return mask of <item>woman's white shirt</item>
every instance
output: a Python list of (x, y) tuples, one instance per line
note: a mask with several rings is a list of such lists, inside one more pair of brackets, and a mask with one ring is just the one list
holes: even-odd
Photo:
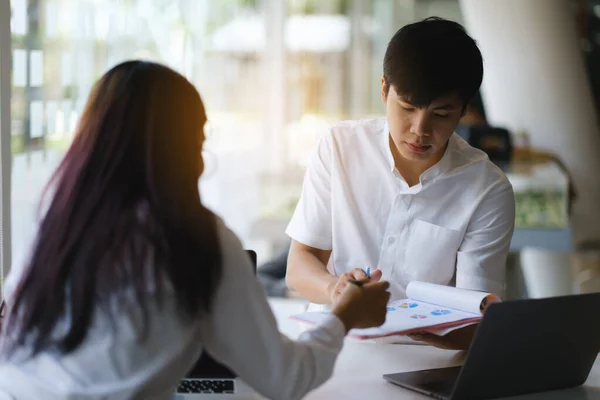
[[(186, 372), (190, 370), (203, 351), (207, 351), (215, 358), (235, 371), (239, 377), (266, 397), (274, 399), (299, 399), (331, 377), (335, 361), (343, 345), (345, 330), (341, 321), (333, 316), (314, 330), (305, 332), (297, 341), (292, 341), (280, 333), (264, 292), (256, 280), (251, 263), (238, 238), (219, 220), (219, 233), (223, 257), (223, 272), (210, 315), (198, 321), (184, 322), (178, 316), (175, 298), (172, 292), (165, 296), (161, 307), (154, 301), (149, 306), (150, 316), (146, 340), (138, 341), (141, 324), (140, 311), (134, 307), (122, 307), (116, 316), (117, 330), (112, 330), (109, 318), (101, 312), (96, 312), (92, 326), (83, 344), (75, 351), (67, 355), (49, 351), (24, 359), (17, 356), (0, 362), (0, 399), (132, 399), (169, 399)], [(7, 291), (16, 286), (20, 274), (14, 272), (7, 283)], [(7, 293), (8, 303), (12, 294)]]

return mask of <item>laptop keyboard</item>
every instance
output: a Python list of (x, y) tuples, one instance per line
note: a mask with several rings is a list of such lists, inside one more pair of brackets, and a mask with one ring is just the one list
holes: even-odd
[(201, 379), (197, 380), (193, 379), (185, 379), (180, 382), (177, 392), (178, 393), (234, 393), (234, 379), (216, 379), (218, 380)]

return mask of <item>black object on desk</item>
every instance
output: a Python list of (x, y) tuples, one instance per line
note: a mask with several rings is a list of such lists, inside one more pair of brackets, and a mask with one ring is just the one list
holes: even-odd
[(600, 307), (600, 293), (582, 295), (512, 301), (490, 305), (486, 312), (466, 357), (464, 366), (384, 375), (384, 379), (394, 384), (442, 400), (489, 399), (571, 388), (582, 385), (587, 379), (600, 350), (600, 319), (597, 314)]
[(458, 126), (455, 132), (472, 146), (485, 152), (493, 163), (494, 163), (502, 169), (506, 171), (509, 166), (512, 156), (513, 145), (509, 131), (503, 128), (486, 125), (473, 125), (469, 126)]

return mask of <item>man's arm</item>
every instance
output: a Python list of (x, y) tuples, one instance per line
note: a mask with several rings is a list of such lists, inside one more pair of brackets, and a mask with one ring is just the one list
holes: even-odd
[(331, 250), (323, 250), (305, 245), (295, 240), (292, 240), (287, 265), (286, 282), (289, 288), (295, 291), (302, 297), (314, 303), (323, 304), (331, 304), (331, 289), (339, 279), (335, 276), (331, 275), (327, 270), (326, 266), (331, 254)]
[(331, 254), (331, 250), (323, 250), (311, 247), (294, 240), (292, 240), (288, 262), (286, 281), (288, 287), (301, 297), (318, 304), (330, 304), (335, 303), (342, 292), (351, 280), (366, 282), (371, 281), (380, 281), (382, 274), (380, 269), (373, 270), (369, 278), (364, 270), (355, 268), (342, 274), (338, 277), (330, 274), (327, 270), (326, 266)]
[(292, 238), (288, 259), (286, 277), (287, 286), (298, 295), (315, 303), (324, 304), (330, 304), (332, 300), (327, 288), (334, 285), (338, 278), (328, 272), (326, 266), (331, 255), (332, 244), (331, 211), (331, 177), (333, 153), (331, 142), (331, 133), (328, 132), (321, 137), (308, 165), (304, 180), (302, 194), (286, 232)]
[(504, 296), (506, 272), (506, 264), (515, 223), (515, 200), (512, 186), (507, 183), (493, 188), (484, 198), (478, 206), (471, 218), (461, 246), (457, 254), (456, 269), (456, 287), (466, 289), (490, 292), (500, 297)]
[[(316, 150), (313, 154), (306, 171), (301, 197), (286, 231), (292, 240), (287, 269), (286, 280), (289, 288), (299, 295), (315, 303), (328, 304), (334, 302), (344, 289), (350, 279), (359, 280), (367, 280), (366, 272), (356, 268), (337, 277), (330, 274), (326, 267), (332, 252), (333, 242), (331, 204), (332, 204), (331, 187), (333, 156), (331, 132), (321, 136)], [(371, 280), (379, 280), (382, 272), (376, 269), (371, 276)]]

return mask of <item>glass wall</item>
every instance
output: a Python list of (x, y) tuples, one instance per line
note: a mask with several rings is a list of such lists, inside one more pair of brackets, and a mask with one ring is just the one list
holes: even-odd
[[(11, 161), (10, 140), (10, 79), (11, 41), (10, 28), (7, 17), (4, 23), (1, 22), (3, 18), (0, 18), (0, 300), (4, 297), (3, 289), (4, 279), (10, 269), (10, 256), (11, 252), (10, 237), (10, 170)], [(8, 2), (0, 2), (0, 17), (3, 15), (8, 16), (10, 13), (10, 6)]]
[(11, 0), (12, 71), (11, 75), (12, 225), (13, 266), (23, 263), (35, 232), (38, 219), (37, 208), (42, 189), (71, 141), (80, 114), (93, 84), (107, 69), (124, 60), (138, 58), (162, 62), (182, 73), (198, 88), (205, 102), (209, 119), (206, 153), (206, 175), (199, 183), (204, 201), (232, 227), (246, 247), (256, 249), (262, 261), (286, 240), (282, 232), (300, 192), (305, 163), (318, 137), (328, 125), (342, 119), (381, 115), (384, 111), (379, 95), (381, 64), (387, 41), (398, 28), (410, 21), (432, 15), (460, 19), (457, 0), (46, 0)]

